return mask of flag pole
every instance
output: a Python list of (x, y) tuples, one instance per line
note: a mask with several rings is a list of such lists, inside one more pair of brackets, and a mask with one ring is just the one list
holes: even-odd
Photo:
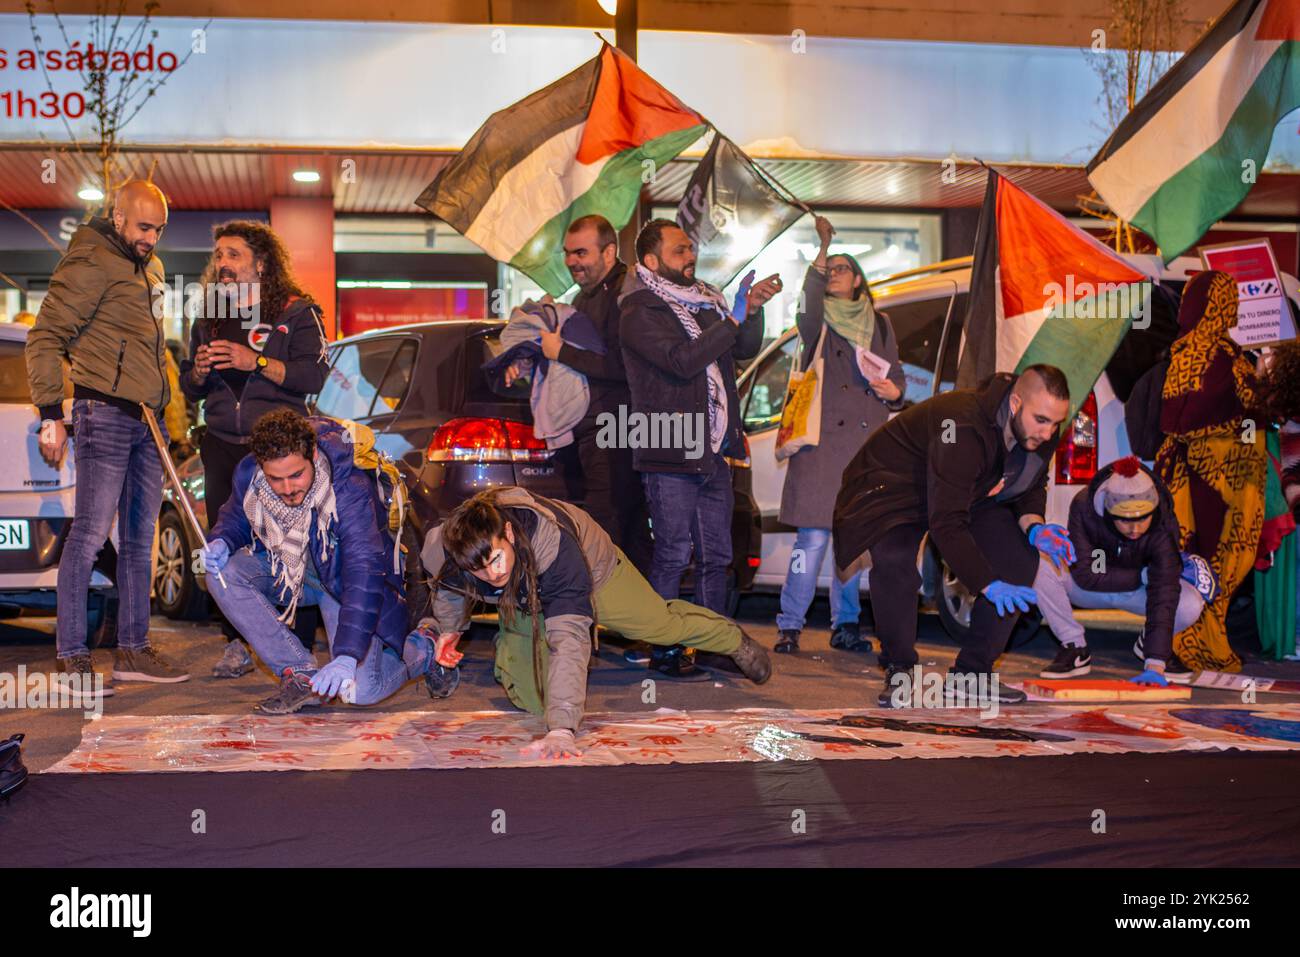
[[(140, 403), (143, 418), (149, 429), (161, 461), (166, 481), (170, 483), (177, 497), (182, 514), (198, 540), (206, 541), (206, 534), (200, 525), (178, 476), (152, 410), (144, 403)], [(216, 576), (225, 589), (226, 584), (219, 570)]]

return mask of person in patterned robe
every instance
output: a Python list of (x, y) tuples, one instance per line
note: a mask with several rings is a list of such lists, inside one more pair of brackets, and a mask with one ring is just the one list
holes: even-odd
[(1267, 458), (1265, 444), (1266, 419), (1257, 413), (1255, 367), (1228, 333), (1237, 323), (1238, 287), (1229, 274), (1209, 270), (1193, 276), (1184, 289), (1178, 320), (1181, 334), (1171, 347), (1171, 358), (1162, 393), (1161, 428), (1166, 436), (1156, 457), (1156, 472), (1171, 492), (1182, 538), (1181, 548), (1208, 558), (1222, 585), (1218, 595), (1193, 626), (1174, 636), (1175, 653), (1192, 669), (1240, 672), (1241, 660), (1229, 645), (1226, 624), (1227, 609), (1236, 591), (1253, 567), (1263, 522)]

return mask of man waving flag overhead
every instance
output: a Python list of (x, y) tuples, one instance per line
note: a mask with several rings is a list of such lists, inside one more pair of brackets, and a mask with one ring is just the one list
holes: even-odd
[(1217, 221), (1236, 207), (1248, 193), (1264, 163), (1277, 123), (1300, 104), (1300, 0), (1238, 0), (1183, 58), (1172, 67), (1123, 120), (1086, 169), (1092, 185), (1115, 213), (1154, 238), (1166, 263), (1189, 248)]
[(440, 217), (497, 260), (506, 262), (528, 275), (551, 295), (561, 295), (574, 282), (564, 264), (563, 236), (570, 222), (586, 214), (600, 214), (617, 229), (627, 224), (635, 208), (646, 168), (659, 168), (704, 134), (707, 123), (612, 46), (605, 43), (596, 58), (527, 98), (489, 117), (453, 162), (440, 172), (415, 203)]
[(969, 305), (957, 378), (957, 388), (972, 388), (994, 372), (1019, 372), (1034, 364), (1054, 365), (1067, 373), (1073, 415), (1089, 392), (1134, 320), (1149, 321), (1151, 285), (1147, 276), (1046, 205), (990, 170), (975, 246)]

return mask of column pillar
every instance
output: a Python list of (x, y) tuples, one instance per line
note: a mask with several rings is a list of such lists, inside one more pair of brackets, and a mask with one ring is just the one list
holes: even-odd
[(270, 209), (270, 224), (290, 252), (294, 273), (299, 283), (321, 307), (327, 337), (333, 341), (337, 333), (337, 301), (334, 246), (334, 211), (332, 198), (272, 197)]

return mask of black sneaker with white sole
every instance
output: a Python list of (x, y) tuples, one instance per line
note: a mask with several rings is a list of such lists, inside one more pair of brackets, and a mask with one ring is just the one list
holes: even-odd
[(1088, 674), (1091, 669), (1091, 655), (1086, 645), (1082, 646), (1063, 645), (1059, 650), (1054, 660), (1040, 672), (1040, 677), (1056, 679), (1078, 677)]
[[(1164, 675), (1166, 679), (1172, 683), (1183, 684), (1190, 684), (1194, 676), (1195, 672), (1178, 658), (1177, 654), (1172, 654), (1170, 658), (1165, 664)], [(1144, 650), (1144, 633), (1140, 633), (1132, 649), (1134, 655), (1145, 664), (1146, 658)]]

